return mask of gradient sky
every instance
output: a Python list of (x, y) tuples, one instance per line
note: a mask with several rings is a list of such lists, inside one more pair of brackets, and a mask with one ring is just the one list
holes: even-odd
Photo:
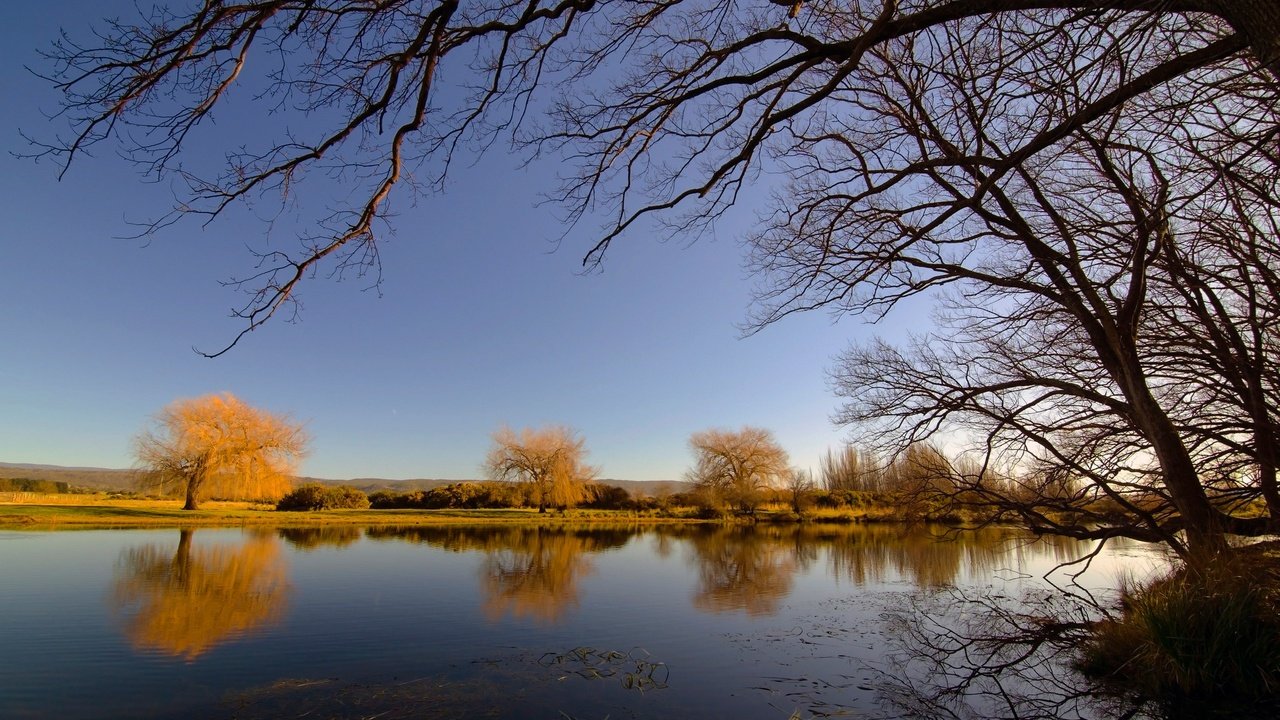
[[(63, 30), (82, 38), (95, 18), (132, 13), (132, 3), (116, 0), (7, 4), (0, 14), (4, 143), (0, 283), (6, 301), (0, 317), (0, 461), (115, 467), (130, 466), (130, 439), (170, 400), (223, 391), (305, 422), (314, 444), (301, 472), (319, 477), (478, 478), (490, 433), (500, 425), (565, 424), (581, 432), (604, 478), (676, 480), (691, 463), (687, 436), (706, 427), (762, 426), (774, 432), (797, 466), (817, 469), (817, 458), (846, 435), (828, 421), (838, 402), (826, 384), (826, 368), (850, 340), (911, 329), (923, 314), (899, 313), (886, 328), (815, 313), (788, 319), (745, 339), (738, 326), (747, 317), (751, 284), (738, 240), (751, 221), (747, 212), (717, 228), (718, 239), (664, 243), (635, 233), (614, 244), (601, 273), (580, 274), (580, 259), (593, 242), (587, 227), (554, 245), (561, 232), (555, 209), (536, 205), (556, 171), (546, 163), (521, 169), (519, 159), (499, 150), (455, 173), (445, 196), (398, 204), (394, 236), (383, 242), (381, 296), (360, 279), (310, 281), (300, 290), (304, 314), (296, 324), (273, 321), (220, 359), (205, 359), (191, 348), (218, 349), (242, 327), (228, 312), (242, 297), (218, 282), (246, 272), (267, 228), (243, 211), (208, 226), (183, 221), (147, 242), (127, 238), (131, 222), (154, 216), (172, 200), (168, 186), (148, 184), (104, 144), (57, 182), (57, 164), (13, 157), (29, 150), (18, 131), (45, 136), (58, 126), (41, 115), (58, 107), (54, 90), (21, 67), (47, 67), (36, 54)], [(271, 235), (288, 248), (297, 229), (279, 221)], [(234, 136), (239, 118), (223, 116), (214, 132)]]

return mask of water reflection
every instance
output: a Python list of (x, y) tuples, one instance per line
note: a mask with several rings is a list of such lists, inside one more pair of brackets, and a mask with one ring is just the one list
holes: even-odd
[(1022, 566), (1034, 555), (1047, 555), (1056, 561), (1066, 562), (1085, 554), (1091, 544), (1064, 538), (1052, 537), (1032, 538), (1025, 532), (1011, 527), (991, 527), (973, 530), (958, 531), (941, 526), (917, 526), (906, 528), (895, 525), (868, 525), (852, 527), (814, 527), (805, 531), (811, 534), (812, 541), (827, 544), (832, 575), (859, 585), (885, 582), (895, 575), (909, 580), (921, 588), (937, 588), (954, 584), (964, 576), (975, 577), (989, 576), (1001, 569)]
[[(176, 676), (199, 693), (183, 700), (200, 711), (171, 717), (333, 716), (339, 706), (349, 716), (413, 717), (534, 715), (670, 717), (694, 714), (748, 718), (856, 714), (890, 706), (901, 717), (1049, 716), (1059, 702), (1085, 708), (1095, 689), (1081, 683), (1052, 640), (1032, 647), (1017, 627), (966, 625), (966, 618), (994, 623), (1033, 583), (1004, 569), (1035, 575), (1088, 549), (1075, 542), (1039, 542), (1008, 528), (956, 533), (939, 528), (886, 525), (762, 525), (750, 526), (677, 525), (330, 527), (266, 530), (242, 534), (232, 530), (137, 533), (49, 534), (50, 551), (34, 552), (15, 546), (0, 561), (11, 581), (1, 585), (0, 611), (0, 674), (26, 693), (20, 701), (28, 717), (157, 717), (156, 698), (167, 698)], [(75, 590), (91, 605), (108, 599), (121, 622), (105, 628), (91, 616), (82, 626), (25, 620), (49, 616), (14, 603), (35, 595), (42, 583), (9, 558), (40, 557), (26, 564), (44, 573), (60, 553), (104, 553), (91, 566), (115, 575), (89, 577)], [(963, 659), (1017, 660), (1030, 648), (1024, 680), (995, 677), (987, 664), (961, 675)], [(217, 644), (262, 632), (239, 650), (261, 650), (270, 662), (235, 662), (238, 652), (210, 652)], [(1033, 631), (1064, 615), (1043, 602), (1017, 608)], [(954, 585), (995, 599), (990, 607), (971, 601), (927, 604)], [(100, 678), (83, 695), (64, 699), (56, 691), (58, 677)], [(983, 699), (1005, 690), (1026, 695), (1011, 712)], [(1099, 570), (1133, 562), (1109, 545)], [(900, 648), (897, 666), (885, 666), (894, 639), (916, 642)], [(885, 613), (912, 608), (895, 627), (885, 625)], [(680, 682), (665, 687), (665, 662), (678, 669)], [(236, 707), (214, 713), (219, 697), (235, 697)], [(291, 598), (299, 598), (294, 622), (282, 622)], [(622, 683), (577, 683), (577, 678), (617, 677)], [(139, 650), (135, 658), (116, 651), (129, 643)], [(875, 686), (877, 677), (908, 683)], [(84, 573), (67, 571), (67, 588)], [(16, 713), (1, 699), (0, 717)], [(157, 654), (188, 662), (153, 662)], [(605, 642), (598, 652), (578, 645)]]
[(959, 532), (939, 526), (861, 525), (759, 525), (747, 527), (691, 527), (661, 531), (659, 535), (665, 545), (673, 533), (687, 542), (700, 583), (693, 596), (695, 607), (714, 612), (741, 611), (753, 616), (774, 614), (791, 591), (794, 574), (805, 571), (825, 558), (828, 576), (862, 585), (905, 579), (924, 589), (953, 585), (965, 577), (988, 577), (1000, 569), (1020, 567), (1034, 555), (1046, 555), (1063, 563), (1086, 553), (1087, 544), (1061, 538), (1032, 540), (1027, 534), (1012, 528), (989, 528)]
[(180, 530), (176, 549), (157, 543), (124, 550), (116, 564), (111, 600), (115, 609), (125, 616), (124, 632), (135, 647), (193, 660), (221, 642), (263, 629), (280, 620), (290, 591), (277, 539), (268, 533), (254, 533), (240, 546), (219, 545), (201, 548), (194, 545), (195, 530)]
[(324, 547), (342, 548), (357, 542), (362, 536), (362, 531), (360, 527), (346, 526), (281, 528), (278, 532), (280, 538), (286, 541), (291, 547), (303, 551), (309, 551)]
[(778, 534), (755, 531), (751, 528), (725, 527), (694, 534), (690, 539), (692, 559), (698, 574), (699, 586), (694, 595), (694, 606), (715, 612), (743, 611), (753, 616), (774, 614), (791, 590), (793, 576), (797, 568), (811, 561), (816, 547), (811, 543), (802, 542), (800, 532), (791, 533), (792, 542)]
[(780, 525), (724, 526), (684, 525), (603, 527), (451, 526), (381, 527), (366, 529), (369, 539), (417, 542), (453, 552), (481, 552), (480, 573), (484, 612), (494, 621), (508, 615), (548, 624), (562, 621), (579, 602), (581, 580), (592, 572), (589, 555), (624, 545), (636, 536), (652, 535), (652, 551), (659, 557), (668, 557), (676, 546), (684, 546), (698, 580), (693, 595), (693, 606), (709, 612), (743, 612), (751, 616), (775, 615), (792, 590), (795, 575), (823, 561), (830, 577), (860, 585), (905, 579), (925, 589), (949, 586), (966, 576), (988, 576), (1002, 568), (1019, 567), (1032, 555), (1045, 555), (1064, 562), (1085, 552), (1085, 544), (1063, 539), (1035, 541), (1013, 528), (990, 528), (960, 532), (939, 526), (863, 525)]
[(455, 552), (477, 551), (484, 554), (479, 569), (484, 612), (489, 619), (496, 621), (508, 616), (544, 624), (558, 624), (579, 602), (580, 580), (593, 570), (587, 555), (623, 546), (637, 531), (631, 528), (592, 527), (556, 528), (522, 526), (518, 527), (442, 527), (370, 528), (367, 532), (371, 539), (395, 539), (424, 543)]

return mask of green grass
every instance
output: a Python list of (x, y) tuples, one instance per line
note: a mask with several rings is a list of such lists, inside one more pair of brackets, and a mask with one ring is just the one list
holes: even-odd
[(0, 504), (0, 528), (47, 529), (75, 527), (151, 527), (260, 525), (289, 526), (350, 524), (355, 525), (487, 524), (503, 523), (546, 524), (593, 522), (688, 522), (682, 518), (667, 518), (622, 511), (569, 511), (565, 513), (542, 513), (528, 509), (386, 510), (333, 510), (310, 512), (278, 512), (269, 506), (238, 502), (207, 502), (197, 511), (184, 511), (177, 500), (109, 500), (91, 496), (79, 502)]
[(22, 502), (0, 502), (0, 528), (137, 527), (221, 526), (259, 525), (292, 526), (344, 524), (357, 525), (485, 524), (506, 523), (543, 524), (607, 522), (650, 523), (708, 522), (795, 522), (836, 523), (895, 522), (913, 519), (892, 506), (881, 504), (835, 508), (811, 508), (798, 518), (787, 505), (772, 504), (762, 507), (752, 519), (731, 515), (708, 519), (695, 507), (640, 510), (616, 510), (576, 509), (539, 513), (533, 509), (373, 509), (278, 512), (273, 505), (263, 503), (206, 501), (198, 511), (182, 511), (180, 500), (97, 494), (43, 495), (27, 494)]

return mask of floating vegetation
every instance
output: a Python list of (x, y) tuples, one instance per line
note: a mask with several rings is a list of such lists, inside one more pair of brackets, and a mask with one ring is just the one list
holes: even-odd
[[(544, 717), (556, 717), (558, 703), (566, 703), (558, 713), (561, 718), (601, 717), (601, 713), (632, 712), (618, 706), (583, 706), (577, 693), (564, 694), (563, 681), (575, 676), (590, 680), (616, 679), (623, 690), (649, 691), (667, 688), (669, 671), (665, 663), (651, 661), (649, 652), (639, 647), (626, 653), (582, 646), (563, 653), (548, 652), (538, 657), (519, 653), (514, 656), (473, 660), (468, 666), (484, 665), (480, 674), (456, 667), (430, 676), (369, 682), (356, 682), (334, 678), (288, 678), (227, 696), (216, 715), (193, 715), (241, 720), (373, 720), (438, 720), (464, 718), (500, 718), (544, 708)], [(553, 669), (551, 677), (544, 670)]]
[(334, 678), (310, 679), (285, 679), (229, 696), (223, 703), (224, 712), (217, 715), (235, 720), (289, 720), (297, 718), (312, 720), (440, 720), (459, 718), (497, 718), (509, 716), (510, 708), (498, 705), (493, 699), (501, 696), (495, 683), (478, 678), (464, 681), (448, 681), (438, 677), (423, 678), (377, 683), (344, 682)]
[(538, 661), (542, 666), (560, 668), (566, 672), (591, 680), (618, 678), (623, 688), (643, 692), (668, 688), (669, 668), (665, 663), (648, 660), (651, 654), (642, 648), (636, 648), (626, 653), (614, 650), (600, 650), (584, 645), (563, 653), (547, 652)]

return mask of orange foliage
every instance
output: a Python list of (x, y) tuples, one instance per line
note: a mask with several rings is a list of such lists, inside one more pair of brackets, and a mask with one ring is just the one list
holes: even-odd
[(186, 493), (186, 509), (197, 509), (200, 499), (211, 496), (228, 499), (278, 499), (289, 489), (297, 461), (305, 454), (308, 440), (301, 427), (285, 417), (250, 407), (229, 393), (223, 393), (175, 401), (158, 414), (156, 429), (144, 431), (135, 441), (135, 454), (151, 484), (167, 492)]
[(594, 479), (598, 469), (585, 464), (585, 441), (572, 430), (558, 425), (540, 429), (524, 428), (518, 433), (504, 426), (492, 435), (494, 444), (486, 459), (485, 470), (492, 479), (526, 483), (530, 487), (532, 499), (540, 510), (550, 507), (571, 507), (587, 499), (586, 483)]
[(157, 544), (127, 550), (118, 563), (113, 598), (118, 609), (130, 613), (124, 632), (136, 647), (155, 650), (191, 661), (219, 643), (280, 620), (289, 589), (277, 539), (269, 535), (257, 535), (238, 548), (220, 546), (201, 550), (191, 548), (192, 530), (182, 530), (177, 550), (171, 555)]

